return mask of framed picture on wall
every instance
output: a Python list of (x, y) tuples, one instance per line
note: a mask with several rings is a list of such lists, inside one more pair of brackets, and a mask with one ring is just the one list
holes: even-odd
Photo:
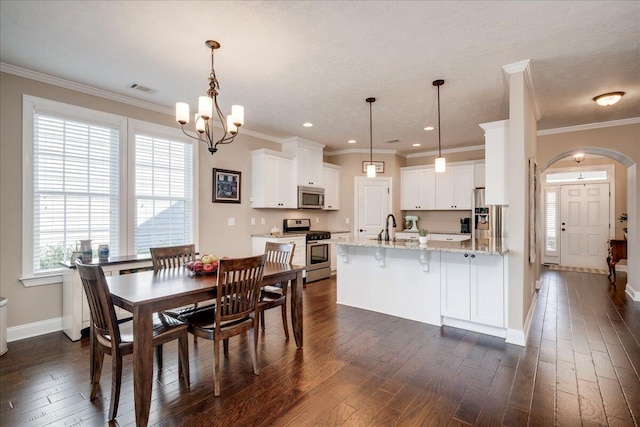
[(384, 173), (384, 161), (372, 161), (374, 162), (367, 161), (363, 161), (362, 164), (362, 172), (365, 173), (367, 172), (367, 167), (370, 163), (371, 164), (375, 165), (376, 169), (376, 173)]
[(241, 203), (241, 172), (214, 168), (213, 171), (213, 193), (212, 202), (225, 203)]

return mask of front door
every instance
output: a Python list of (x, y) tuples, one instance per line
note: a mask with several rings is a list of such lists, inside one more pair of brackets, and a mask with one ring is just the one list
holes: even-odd
[(358, 237), (376, 237), (385, 226), (384, 224), (386, 217), (391, 211), (389, 193), (390, 184), (387, 178), (365, 178), (357, 180), (356, 211), (358, 222), (356, 226)]
[(561, 265), (579, 267), (601, 269), (607, 269), (606, 259), (607, 255), (607, 242), (609, 235), (609, 183), (604, 183), (592, 184), (562, 185), (561, 190), (561, 224), (560, 228), (561, 244)]

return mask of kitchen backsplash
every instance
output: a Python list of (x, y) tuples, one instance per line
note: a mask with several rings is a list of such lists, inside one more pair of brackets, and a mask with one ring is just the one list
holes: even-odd
[[(425, 228), (433, 232), (452, 232), (459, 233), (461, 228), (460, 223), (460, 218), (472, 218), (471, 210), (466, 210), (444, 211), (438, 210), (440, 211), (405, 211), (404, 215), (415, 215), (419, 217), (418, 224), (419, 228)], [(399, 226), (396, 231), (401, 231)]]

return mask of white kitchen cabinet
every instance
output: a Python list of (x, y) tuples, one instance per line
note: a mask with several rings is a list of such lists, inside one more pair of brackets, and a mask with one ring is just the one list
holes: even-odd
[(323, 183), (325, 191), (324, 210), (339, 210), (340, 194), (340, 172), (341, 168), (340, 166), (327, 163), (323, 163)]
[(509, 127), (509, 120), (504, 120), (481, 124), (479, 125), (485, 132), (485, 203), (488, 205), (508, 205), (508, 171)]
[(401, 210), (432, 210), (436, 208), (436, 180), (434, 168), (401, 168)]
[(461, 165), (459, 166), (448, 166), (445, 172), (435, 174), (436, 189), (435, 200), (435, 208), (439, 210), (470, 210), (472, 207), (472, 197), (474, 186), (474, 165)]
[[(63, 316), (62, 320), (63, 332), (73, 341), (80, 340), (82, 329), (89, 327), (90, 317), (90, 311), (79, 274), (76, 268), (68, 268), (63, 274)], [(100, 263), (106, 277), (114, 275), (123, 274), (140, 269), (150, 269), (153, 265), (149, 254), (149, 258), (143, 258), (135, 256), (131, 257), (118, 257), (116, 261), (109, 263)], [(131, 313), (116, 306), (116, 314), (118, 319), (122, 319), (132, 317)]]
[(469, 321), (489, 326), (504, 327), (504, 256), (443, 252), (441, 268), (441, 312), (444, 317)]
[(294, 155), (294, 166), (297, 186), (304, 186), (323, 187), (323, 151), (324, 145), (298, 137), (293, 137), (285, 140), (282, 144), (282, 151)]
[(474, 188), (480, 188), (485, 187), (485, 164), (483, 163), (476, 163), (474, 166)]
[[(337, 270), (337, 243), (332, 242), (330, 246), (330, 253), (331, 271), (334, 275)], [(345, 233), (331, 233), (331, 239), (338, 241), (346, 241), (351, 237), (351, 233), (347, 232)]]
[(298, 236), (252, 236), (252, 255), (264, 254), (265, 250), (265, 242), (286, 243), (294, 243), (295, 245), (292, 263), (295, 265), (306, 265), (306, 235), (300, 235)]
[(295, 185), (293, 178), (293, 164), (294, 156), (287, 154), (265, 149), (251, 151), (252, 163), (252, 185), (251, 208), (270, 208), (293, 209), (297, 208)]

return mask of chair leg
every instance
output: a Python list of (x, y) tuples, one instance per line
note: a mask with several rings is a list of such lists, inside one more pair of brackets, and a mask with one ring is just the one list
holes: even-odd
[(229, 340), (228, 338), (223, 340), (223, 351), (225, 356), (228, 356)]
[(109, 414), (109, 420), (113, 420), (116, 418), (119, 402), (121, 385), (122, 375), (122, 356), (119, 351), (114, 350), (112, 353), (112, 374), (111, 397), (110, 407)]
[(178, 342), (179, 346), (179, 378), (182, 378), (185, 384), (188, 389), (190, 386), (189, 356), (188, 349), (188, 335), (185, 331), (180, 337)]
[(264, 310), (261, 310), (260, 313), (260, 320), (262, 331), (265, 331), (265, 323)]
[(161, 370), (163, 367), (163, 345), (161, 344), (157, 346), (156, 347), (156, 355), (158, 370)]
[(250, 350), (252, 361), (254, 374), (257, 375), (259, 374), (258, 358), (257, 351), (257, 344), (258, 332), (255, 323), (253, 328), (249, 330), (249, 342)]
[(281, 306), (282, 308), (281, 313), (282, 311), (282, 319), (285, 336), (285, 337), (288, 342), (289, 338), (288, 324), (287, 317), (287, 310), (286, 303)]
[(220, 396), (220, 368), (219, 361), (220, 345), (220, 341), (214, 338), (214, 396)]
[(97, 394), (100, 384), (101, 373), (104, 359), (104, 351), (96, 349), (96, 353), (93, 358), (94, 365), (92, 371), (93, 371), (93, 375), (91, 380), (92, 386), (90, 397), (90, 400), (94, 400)]

